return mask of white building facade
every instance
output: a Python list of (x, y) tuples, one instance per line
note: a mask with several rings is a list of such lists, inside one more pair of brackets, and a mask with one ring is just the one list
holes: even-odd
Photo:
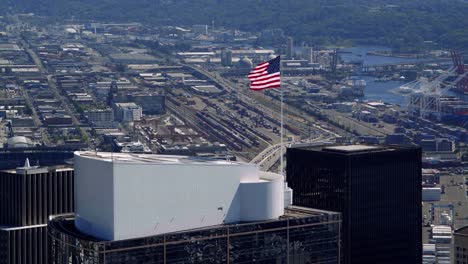
[(115, 118), (117, 121), (124, 122), (132, 122), (141, 120), (141, 119), (143, 115), (143, 111), (141, 107), (134, 103), (116, 103), (114, 107), (115, 114)]
[(284, 181), (282, 175), (260, 172), (257, 165), (215, 160), (206, 160), (181, 156), (115, 153), (75, 152), (75, 225), (80, 231), (98, 238), (108, 240), (121, 240), (155, 235), (217, 225), (250, 221), (260, 221), (277, 219), (284, 214)]

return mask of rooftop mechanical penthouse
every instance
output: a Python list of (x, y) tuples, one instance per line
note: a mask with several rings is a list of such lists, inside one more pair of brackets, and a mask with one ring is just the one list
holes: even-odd
[(75, 216), (65, 215), (53, 217), (49, 224), (50, 264), (82, 263), (277, 263), (337, 263), (340, 259), (340, 237), (341, 217), (339, 213), (292, 206), (284, 207), (284, 184), (282, 175), (260, 172), (256, 165), (242, 163), (175, 156), (112, 153), (76, 152), (75, 157), (76, 178), (75, 183)]
[(75, 157), (75, 165), (77, 176), (75, 186), (76, 219), (75, 224), (78, 230), (98, 238), (108, 240), (121, 240), (229, 223), (278, 219), (284, 212), (284, 184), (282, 175), (267, 173), (261, 173), (257, 167), (251, 164), (177, 156), (172, 156), (110, 153), (76, 152)]

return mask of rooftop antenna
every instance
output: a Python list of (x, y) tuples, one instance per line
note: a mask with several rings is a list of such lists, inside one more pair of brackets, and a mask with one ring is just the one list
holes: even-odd
[(25, 169), (26, 168), (32, 167), (30, 165), (29, 159), (27, 157), (24, 164)]

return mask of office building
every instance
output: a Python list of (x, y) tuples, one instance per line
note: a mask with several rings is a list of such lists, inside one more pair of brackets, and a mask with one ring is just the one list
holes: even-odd
[(33, 147), (29, 148), (12, 148), (0, 149), (0, 170), (12, 169), (18, 167), (23, 166), (25, 160), (28, 158), (31, 164), (35, 165), (48, 166), (54, 166), (64, 164), (68, 164), (73, 157), (74, 148), (50, 147)]
[(423, 244), (423, 260), (422, 264), (433, 264), (437, 263), (437, 254), (436, 245), (434, 244)]
[(166, 96), (162, 94), (144, 93), (140, 93), (136, 94), (131, 94), (127, 95), (128, 101), (133, 102), (138, 105), (142, 107), (142, 113), (146, 115), (161, 115), (166, 113), (166, 106), (165, 104)]
[(383, 263), (421, 263), (422, 234), (421, 225), (421, 149), (413, 147), (375, 146), (352, 145), (348, 146), (321, 147), (317, 148), (309, 147), (288, 148), (287, 153), (287, 182), (294, 191), (293, 204), (306, 207), (341, 212), (343, 221), (343, 263), (350, 264)]
[(48, 259), (47, 242), (47, 224), (50, 215), (54, 215), (73, 212), (73, 169), (65, 167), (44, 167), (30, 166), (28, 159), (24, 166), (13, 170), (0, 171), (0, 264), (14, 264), (19, 263), (36, 264), (46, 264)]
[(451, 140), (444, 138), (436, 138), (432, 139), (425, 139), (421, 140), (420, 145), (422, 149), (422, 151), (427, 152), (453, 152), (455, 149), (455, 143)]
[(42, 224), (42, 225), (14, 227), (0, 227), (0, 264), (17, 264), (21, 263), (30, 264), (48, 264), (47, 224)]
[(442, 152), (451, 152), (455, 151), (455, 143), (451, 140), (444, 138), (440, 138), (436, 140), (437, 144), (437, 151)]
[(115, 103), (114, 106), (115, 120), (121, 122), (132, 122), (141, 120), (142, 116), (143, 116), (142, 109), (141, 107), (134, 103)]
[(112, 106), (113, 102), (114, 103), (119, 91), (119, 88), (116, 81), (112, 81), (110, 87), (109, 92), (108, 90), (107, 101), (108, 106)]
[(314, 63), (314, 52), (312, 47), (304, 47), (303, 50), (303, 59), (307, 60), (309, 64)]
[(148, 237), (118, 241), (109, 241), (99, 240), (82, 233), (75, 228), (72, 217), (61, 216), (53, 219), (49, 224), (49, 236), (50, 264), (87, 263), (123, 264), (130, 263), (232, 263), (288, 263), (287, 258), (292, 263), (302, 264), (339, 263), (340, 242), (339, 231), (341, 222), (339, 213), (330, 212), (298, 207), (287, 207), (283, 215), (277, 220), (218, 225), (198, 229), (157, 235)]
[(110, 109), (100, 109), (85, 111), (85, 113), (84, 114), (89, 124), (93, 126), (100, 127), (112, 127), (114, 123), (114, 115), (113, 110), (109, 108)]
[(208, 35), (208, 25), (194, 25), (192, 26), (192, 30), (195, 34), (204, 35)]
[(60, 216), (51, 220), (49, 227), (51, 263), (168, 263), (283, 263), (288, 258), (296, 263), (338, 263), (340, 248), (340, 213), (296, 207), (284, 208), (284, 181), (281, 175), (259, 171), (257, 165), (220, 160), (213, 160), (183, 156), (90, 152), (75, 152), (75, 190), (76, 212), (74, 216)]
[(419, 144), (422, 150), (422, 151), (427, 152), (433, 152), (437, 151), (437, 144), (435, 139), (422, 139)]
[(230, 50), (225, 50), (221, 52), (221, 65), (227, 67), (231, 67), (232, 65), (232, 51)]
[(453, 262), (451, 263), (458, 264), (463, 264), (468, 263), (468, 226), (455, 230), (453, 233), (453, 241), (452, 256)]
[(294, 46), (293, 39), (292, 37), (288, 37), (287, 40), (287, 59), (292, 60), (294, 56), (294, 48), (293, 50)]

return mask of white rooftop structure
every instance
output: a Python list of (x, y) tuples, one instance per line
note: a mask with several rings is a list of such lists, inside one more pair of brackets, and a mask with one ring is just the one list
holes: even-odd
[(35, 145), (33, 143), (29, 138), (22, 136), (15, 136), (7, 139), (7, 144), (9, 148), (27, 148)]
[(75, 152), (75, 225), (80, 231), (100, 239), (111, 240), (122, 240), (224, 224), (276, 219), (284, 214), (284, 178), (277, 174), (261, 172), (256, 165), (222, 160), (210, 160), (193, 157), (143, 154), (89, 152)]
[(47, 173), (48, 171), (47, 167), (31, 166), (28, 158), (26, 158), (25, 162), (23, 167), (17, 167), (15, 171), (17, 174), (21, 174), (25, 175), (28, 174)]
[(343, 146), (332, 146), (324, 148), (324, 150), (338, 151), (343, 152), (353, 152), (370, 151), (379, 150), (383, 148), (380, 146), (359, 145), (345, 145)]

